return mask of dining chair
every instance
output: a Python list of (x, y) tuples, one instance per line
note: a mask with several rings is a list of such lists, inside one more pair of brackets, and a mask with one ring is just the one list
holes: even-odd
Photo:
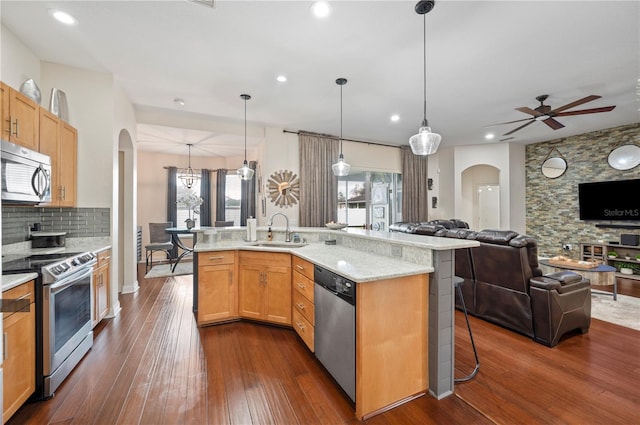
[(173, 222), (161, 222), (159, 223), (149, 223), (150, 243), (145, 245), (146, 253), (146, 264), (145, 273), (148, 273), (150, 265), (152, 266), (153, 262), (153, 253), (159, 251), (165, 251), (169, 260), (170, 268), (172, 264), (172, 256), (171, 252), (174, 247), (170, 234), (166, 232), (166, 229), (173, 226)]

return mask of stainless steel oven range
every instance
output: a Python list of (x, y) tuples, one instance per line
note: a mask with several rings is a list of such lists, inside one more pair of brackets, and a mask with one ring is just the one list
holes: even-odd
[(39, 273), (36, 283), (36, 390), (33, 399), (49, 399), (59, 386), (71, 372), (93, 345), (93, 335), (91, 323), (91, 299), (93, 266), (96, 262), (95, 254), (88, 252), (71, 254), (66, 253), (34, 255), (3, 262), (3, 273), (8, 274), (31, 271)]

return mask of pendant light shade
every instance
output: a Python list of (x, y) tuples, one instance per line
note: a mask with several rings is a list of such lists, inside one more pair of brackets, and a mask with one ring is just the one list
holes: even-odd
[(431, 0), (421, 0), (416, 4), (415, 9), (416, 13), (423, 15), (423, 21), (424, 41), (423, 45), (424, 51), (423, 63), (424, 89), (424, 112), (422, 124), (417, 134), (413, 135), (409, 141), (412, 152), (416, 155), (429, 155), (434, 154), (437, 150), (441, 141), (441, 135), (431, 132), (426, 115), (426, 14), (432, 10), (435, 5), (435, 1)]
[(246, 114), (246, 104), (247, 100), (251, 99), (251, 96), (247, 94), (241, 94), (240, 96), (244, 101), (244, 161), (242, 167), (238, 168), (237, 171), (238, 176), (243, 180), (251, 180), (254, 174), (254, 170), (249, 167), (246, 157), (246, 148), (247, 144), (246, 137), (247, 139), (246, 121), (247, 123)]
[(345, 176), (349, 174), (350, 170), (350, 164), (344, 161), (344, 158), (342, 150), (342, 112), (342, 86), (347, 83), (347, 79), (343, 78), (339, 78), (335, 81), (340, 87), (340, 153), (338, 161), (332, 165), (332, 169), (335, 176)]
[(187, 144), (189, 151), (188, 168), (182, 169), (178, 172), (178, 176), (180, 180), (187, 189), (191, 189), (196, 182), (199, 181), (201, 177), (199, 173), (195, 173), (197, 172), (191, 168), (190, 159), (190, 153), (192, 144)]

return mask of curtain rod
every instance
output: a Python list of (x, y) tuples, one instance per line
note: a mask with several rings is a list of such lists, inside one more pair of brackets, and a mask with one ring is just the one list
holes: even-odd
[[(234, 171), (235, 173), (236, 169), (228, 169), (220, 168), (218, 169), (209, 169), (209, 171), (214, 172), (216, 172), (220, 170), (233, 171)], [(165, 166), (162, 168), (167, 169), (168, 169), (172, 167), (178, 169), (178, 170), (184, 167), (169, 166)], [(199, 168), (194, 168), (194, 170), (202, 171), (202, 168), (198, 169)]]
[[(366, 141), (350, 139), (346, 138), (342, 138), (342, 140), (346, 141), (366, 144), (371, 145), (381, 146), (395, 148), (401, 148), (401, 146), (386, 144), (383, 143)], [(322, 134), (314, 133), (310, 133), (304, 132), (302, 133), (312, 134), (310, 135), (316, 134), (320, 136), (322, 136), (334, 138), (339, 140), (339, 138), (334, 136)], [(283, 130), (283, 133), (300, 134), (301, 132), (299, 131)]]

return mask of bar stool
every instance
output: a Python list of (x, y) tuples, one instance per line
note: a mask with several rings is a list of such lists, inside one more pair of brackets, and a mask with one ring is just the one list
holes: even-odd
[(470, 337), (471, 344), (473, 349), (476, 363), (474, 370), (468, 375), (464, 377), (460, 378), (454, 379), (454, 383), (459, 383), (468, 381), (474, 378), (477, 374), (479, 370), (480, 365), (478, 356), (472, 333), (469, 322), (468, 315), (462, 291), (462, 284), (464, 283), (464, 279), (456, 276), (454, 276), (454, 285), (460, 299), (465, 317), (466, 322)]

